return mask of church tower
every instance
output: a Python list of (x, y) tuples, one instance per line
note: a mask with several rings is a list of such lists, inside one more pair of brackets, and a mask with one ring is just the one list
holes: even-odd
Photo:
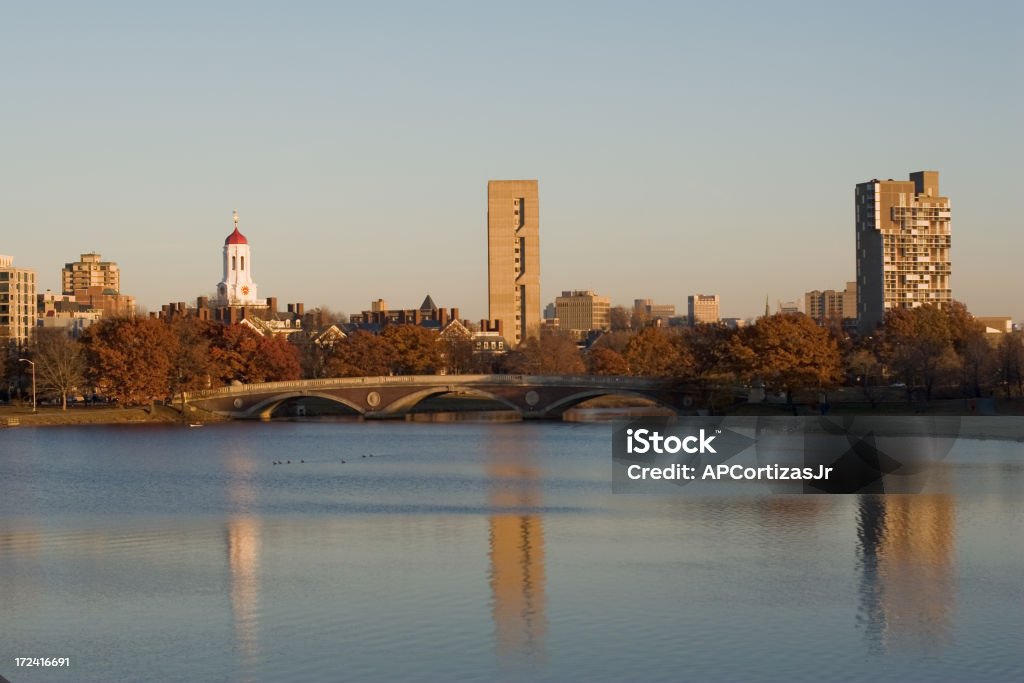
[(225, 240), (223, 250), (223, 277), (217, 288), (219, 303), (229, 306), (264, 306), (267, 302), (257, 299), (257, 286), (252, 279), (252, 262), (250, 249), (247, 239), (238, 229), (239, 218), (237, 211), (233, 212), (234, 230)]

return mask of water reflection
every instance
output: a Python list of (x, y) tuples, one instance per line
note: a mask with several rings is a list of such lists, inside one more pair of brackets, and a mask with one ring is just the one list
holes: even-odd
[(955, 603), (955, 498), (948, 494), (861, 496), (858, 507), (858, 540), (861, 572), (859, 620), (864, 629), (868, 644), (875, 652), (896, 649), (940, 649), (949, 643)]
[[(259, 628), (261, 524), (257, 517), (237, 514), (228, 519), (226, 526), (226, 535), (231, 605), (236, 642), (244, 669), (250, 669), (259, 657)], [(255, 462), (238, 452), (234, 452), (225, 459), (225, 466), (228, 472), (227, 495), (233, 509), (246, 511), (253, 504), (256, 494), (253, 478)]]
[(545, 610), (544, 534), (542, 515), (532, 512), (541, 504), (540, 471), (530, 457), (517, 452), (494, 452), (488, 467), (491, 486), (489, 500), (491, 508), (498, 511), (489, 518), (490, 585), (492, 592), (492, 616), (495, 627), (496, 653), (504, 665), (526, 662), (540, 663), (545, 655), (544, 641), (547, 625)]
[(6, 613), (19, 601), (26, 601), (30, 604), (39, 604), (45, 594), (45, 589), (42, 583), (42, 560), (43, 538), (34, 528), (0, 528), (0, 576), (4, 577), (4, 589), (0, 591), (0, 614)]

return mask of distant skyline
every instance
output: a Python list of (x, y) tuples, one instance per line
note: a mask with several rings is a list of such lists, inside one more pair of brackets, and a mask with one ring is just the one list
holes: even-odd
[(0, 142), (0, 252), (37, 271), (39, 291), (60, 289), (60, 267), (92, 250), (120, 264), (122, 289), (147, 309), (212, 293), (221, 277), (221, 251), (235, 208), (251, 245), (253, 274), (262, 295), (353, 314), (380, 297), (396, 308), (415, 307), (425, 295), (475, 321), (487, 315), (487, 180), (539, 179), (542, 305), (569, 289), (591, 289), (626, 307), (639, 297), (685, 309), (688, 293), (720, 294), (722, 317), (749, 317), (815, 289), (840, 289), (855, 276), (854, 185), (871, 179), (904, 178), (912, 171), (937, 170), (952, 207), (952, 292), (977, 315), (1008, 315), (1024, 321), (1020, 192), (1024, 110), (1024, 7), (1019, 3), (735, 3), (712, 6), (651, 3), (564, 5), (541, 3), (483, 6), (479, 3), (304, 5), (178, 3), (172, 6), (103, 3), (19, 6), (6, 10), (0, 29), (5, 127)]

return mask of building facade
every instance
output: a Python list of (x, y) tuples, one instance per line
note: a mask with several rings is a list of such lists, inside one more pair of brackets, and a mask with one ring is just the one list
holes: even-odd
[(720, 301), (718, 295), (713, 295), (695, 294), (687, 297), (687, 303), (688, 321), (690, 325), (703, 324), (716, 324), (720, 322)]
[(0, 255), (0, 346), (21, 345), (29, 342), (33, 330), (36, 324), (36, 274), (34, 270), (15, 267), (11, 256)]
[(601, 296), (590, 290), (566, 290), (555, 301), (559, 329), (569, 332), (578, 337), (582, 337), (591, 330), (610, 330), (610, 301), (608, 297)]
[(529, 336), (537, 336), (541, 322), (538, 184), (536, 180), (493, 180), (488, 182), (488, 286), (489, 320), (500, 323), (505, 338), (515, 347)]
[(102, 291), (109, 290), (116, 294), (120, 292), (120, 274), (117, 263), (103, 261), (100, 254), (94, 252), (80, 255), (80, 261), (66, 263), (61, 271), (62, 289), (63, 294), (72, 295), (79, 290), (86, 290), (97, 287)]
[(873, 180), (855, 185), (857, 319), (861, 332), (870, 332), (881, 322), (887, 310), (932, 304), (942, 307), (952, 302), (951, 281), (951, 212), (949, 199), (939, 194), (939, 173), (935, 171), (911, 172), (909, 181)]
[(844, 290), (839, 291), (830, 289), (822, 291), (816, 290), (805, 293), (804, 300), (805, 305), (804, 309), (805, 313), (819, 324), (824, 324), (829, 321), (839, 321), (856, 318), (856, 282), (847, 282)]
[(648, 324), (652, 324), (660, 326), (668, 325), (670, 320), (676, 316), (675, 304), (656, 304), (653, 299), (647, 298), (645, 299), (635, 299), (633, 308), (634, 320), (638, 320), (643, 321)]

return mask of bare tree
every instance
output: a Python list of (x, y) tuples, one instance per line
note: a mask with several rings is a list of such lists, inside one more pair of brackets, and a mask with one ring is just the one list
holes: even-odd
[(82, 346), (78, 341), (71, 338), (62, 330), (40, 328), (36, 330), (33, 353), (36, 366), (37, 381), (43, 390), (61, 395), (62, 411), (67, 409), (67, 395), (75, 390), (84, 382), (85, 372), (85, 362)]

